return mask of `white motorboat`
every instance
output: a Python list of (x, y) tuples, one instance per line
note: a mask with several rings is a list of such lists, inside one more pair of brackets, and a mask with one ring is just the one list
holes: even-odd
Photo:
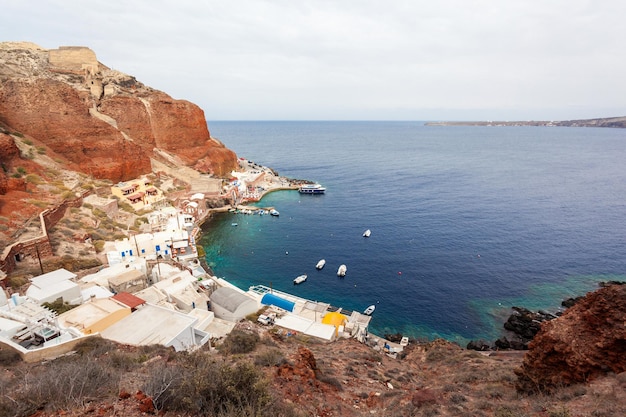
[(273, 209), (271, 209), (269, 213), (270, 215), (275, 216), (279, 216), (279, 212), (277, 210)]
[(365, 309), (363, 313), (364, 314), (369, 316), (370, 315), (374, 312), (375, 308), (375, 305), (371, 305)]
[(371, 233), (371, 231), (372, 230), (368, 229), (363, 233), (363, 237), (370, 237)]
[(324, 267), (326, 262), (325, 259), (321, 259), (316, 265), (316, 269), (320, 270)]
[(319, 184), (303, 184), (299, 189), (299, 193), (304, 194), (324, 194), (326, 189), (322, 186)]
[(347, 268), (345, 264), (343, 264), (338, 268), (337, 275), (340, 277), (344, 277), (347, 271)]
[(299, 276), (294, 279), (294, 285), (297, 284), (299, 284), (307, 280), (307, 275), (305, 274)]

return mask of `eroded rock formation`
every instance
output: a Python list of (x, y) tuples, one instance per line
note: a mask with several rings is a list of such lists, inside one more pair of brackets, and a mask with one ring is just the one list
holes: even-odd
[(1, 133), (0, 134), (0, 195), (6, 194), (9, 188), (9, 180), (7, 176), (7, 173), (11, 167), (11, 162), (19, 156), (19, 150), (15, 144), (13, 138), (7, 134)]
[(522, 366), (516, 373), (518, 377), (517, 389), (522, 392), (548, 392), (557, 387), (582, 382), (587, 382), (610, 372), (619, 373), (626, 371), (626, 285), (613, 284), (590, 293), (565, 312), (561, 317), (542, 323), (541, 329), (530, 344)]
[(116, 181), (130, 179), (151, 171), (151, 158), (156, 158), (155, 148), (172, 155), (184, 164), (205, 173), (224, 176), (236, 167), (236, 155), (221, 143), (211, 138), (203, 111), (196, 105), (184, 100), (176, 100), (164, 93), (145, 86), (130, 76), (110, 69), (98, 62), (90, 49), (82, 47), (63, 47), (49, 52), (32, 44), (18, 43), (0, 43), (0, 121), (13, 130), (34, 138), (67, 160), (69, 167), (91, 175)]

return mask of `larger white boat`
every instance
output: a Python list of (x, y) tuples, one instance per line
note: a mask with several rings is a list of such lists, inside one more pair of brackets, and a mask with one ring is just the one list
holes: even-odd
[(322, 186), (321, 185), (316, 183), (317, 184), (307, 184), (301, 185), (298, 191), (302, 194), (324, 194), (326, 189)]
[(299, 276), (294, 279), (294, 285), (297, 284), (299, 284), (307, 280), (307, 275), (305, 274)]
[(363, 233), (363, 237), (370, 237), (371, 233), (371, 231), (372, 230), (368, 229)]
[(337, 274), (339, 277), (344, 277), (347, 271), (347, 268), (345, 264), (341, 264), (338, 269)]
[(325, 259), (321, 259), (316, 265), (316, 269), (320, 270), (324, 267), (326, 262)]
[(363, 314), (368, 315), (368, 316), (372, 314), (375, 310), (375, 305), (370, 305), (364, 310)]

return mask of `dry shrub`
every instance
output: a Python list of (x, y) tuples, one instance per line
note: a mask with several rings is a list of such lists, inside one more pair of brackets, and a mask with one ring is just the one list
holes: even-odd
[(260, 338), (258, 334), (254, 332), (245, 332), (238, 330), (234, 330), (226, 337), (223, 343), (219, 348), (219, 352), (226, 354), (238, 354), (249, 353), (255, 350), (260, 340)]
[(0, 348), (0, 366), (8, 367), (17, 363), (21, 361), (21, 357), (17, 352), (10, 349), (4, 349)]
[(90, 402), (115, 397), (120, 378), (120, 373), (107, 367), (107, 365), (96, 360), (91, 356), (63, 357), (36, 367), (26, 374), (17, 376), (9, 381), (3, 381), (2, 388), (3, 394), (0, 398), (0, 415), (10, 417), (19, 417), (33, 414), (36, 410), (56, 410), (81, 407)]
[(262, 372), (249, 363), (242, 362), (232, 365), (202, 352), (196, 352), (188, 355), (181, 355), (175, 364), (151, 368), (143, 389), (144, 393), (152, 396), (156, 409), (166, 411), (170, 410), (197, 415), (227, 416), (236, 415), (276, 415), (266, 408), (273, 402)]
[(498, 400), (504, 398), (506, 393), (506, 388), (501, 385), (491, 384), (484, 387), (481, 391), (481, 396), (488, 399)]
[(436, 391), (429, 389), (422, 389), (418, 390), (412, 395), (411, 400), (412, 405), (417, 408), (421, 408), (427, 405), (431, 405), (439, 403), (439, 395)]
[(494, 413), (494, 417), (530, 417), (517, 407), (508, 405), (504, 405), (497, 408)]
[(335, 377), (330, 375), (323, 375), (321, 374), (316, 376), (319, 381), (331, 386), (337, 389), (337, 391), (343, 391), (343, 386), (341, 382)]
[(280, 350), (276, 349), (268, 349), (258, 354), (255, 358), (255, 365), (267, 367), (273, 366), (277, 366), (284, 362), (285, 358), (283, 354)]
[(74, 351), (78, 354), (82, 356), (87, 356), (89, 355), (97, 357), (109, 352), (115, 349), (117, 345), (113, 342), (107, 339), (105, 339), (99, 336), (90, 336), (92, 337), (85, 338), (74, 347)]
[(452, 395), (451, 393), (449, 400), (454, 404), (459, 404), (463, 403), (467, 401), (467, 399), (463, 394), (457, 393), (453, 393)]

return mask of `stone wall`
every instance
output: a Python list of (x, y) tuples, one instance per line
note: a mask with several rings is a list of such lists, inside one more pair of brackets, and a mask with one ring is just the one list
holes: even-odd
[(81, 71), (86, 70), (90, 73), (96, 73), (98, 70), (98, 63), (95, 52), (86, 47), (74, 46), (62, 46), (58, 49), (53, 49), (48, 51), (50, 65), (59, 69), (74, 71)]
[(53, 252), (48, 235), (48, 231), (58, 223), (64, 216), (67, 209), (71, 207), (81, 207), (84, 198), (92, 192), (86, 191), (84, 194), (72, 200), (66, 200), (54, 208), (46, 210), (40, 214), (40, 219), (42, 235), (38, 237), (24, 241), (18, 242), (6, 248), (2, 254), (0, 261), (0, 270), (9, 273), (15, 270), (17, 258), (21, 259), (28, 256), (35, 258), (44, 258), (53, 256)]

